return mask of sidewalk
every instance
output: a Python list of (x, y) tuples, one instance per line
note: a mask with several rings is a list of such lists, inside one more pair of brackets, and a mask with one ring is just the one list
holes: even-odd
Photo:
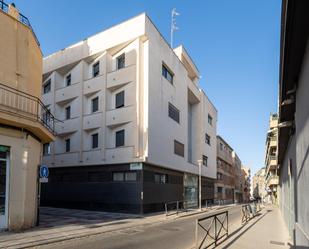
[(164, 222), (169, 222), (173, 220), (203, 213), (214, 212), (220, 209), (229, 207), (231, 205), (217, 206), (200, 211), (196, 210), (192, 210), (188, 212), (184, 212), (177, 215), (166, 216), (165, 213), (147, 215), (143, 216), (137, 215), (123, 214), (78, 210), (43, 208), (41, 211), (41, 215), (42, 221), (40, 226), (20, 233), (6, 232), (0, 233), (0, 248), (6, 248), (10, 249), (15, 248), (30, 248), (42, 245), (54, 243), (72, 239), (81, 238), (89, 236), (129, 229), (152, 225)]
[(225, 248), (234, 249), (249, 249), (253, 248), (266, 249), (290, 249), (292, 243), (279, 209), (276, 207), (270, 206), (266, 206), (260, 213), (260, 214), (241, 227), (232, 227), (229, 233), (229, 238), (222, 243), (216, 248), (227, 249)]

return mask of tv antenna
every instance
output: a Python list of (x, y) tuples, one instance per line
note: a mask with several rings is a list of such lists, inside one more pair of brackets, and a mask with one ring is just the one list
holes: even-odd
[(171, 43), (171, 48), (173, 48), (173, 39), (174, 31), (179, 29), (176, 25), (176, 16), (180, 15), (177, 11), (176, 13), (176, 8), (173, 8), (171, 14), (171, 41), (170, 45)]

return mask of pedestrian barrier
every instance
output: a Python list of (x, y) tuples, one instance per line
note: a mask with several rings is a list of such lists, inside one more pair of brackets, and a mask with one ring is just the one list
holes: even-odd
[(253, 203), (242, 205), (241, 214), (242, 212), (242, 223), (245, 223), (249, 221), (249, 220), (257, 215), (257, 213), (261, 211), (261, 208), (260, 203), (256, 202), (253, 202)]
[(178, 215), (179, 212), (187, 212), (187, 201), (174, 201), (172, 202), (166, 202), (165, 205), (165, 210), (166, 216), (172, 215), (174, 214)]
[[(198, 219), (197, 218), (196, 224), (195, 235), (195, 239), (196, 249), (207, 248), (208, 248), (214, 245), (217, 246), (219, 241), (224, 237), (228, 237), (228, 211), (224, 211), (213, 215)], [(205, 233), (202, 236), (200, 240), (199, 238), (199, 230), (200, 230)], [(206, 221), (210, 221), (210, 225), (205, 225)], [(208, 238), (211, 241), (207, 241)]]

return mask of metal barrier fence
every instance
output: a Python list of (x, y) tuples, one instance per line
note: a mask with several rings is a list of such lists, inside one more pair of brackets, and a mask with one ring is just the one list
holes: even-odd
[[(218, 242), (224, 237), (228, 237), (228, 211), (224, 211), (213, 215), (208, 216), (203, 218), (197, 219), (196, 223), (195, 238), (196, 249), (207, 248), (208, 248), (214, 245), (217, 246)], [(202, 230), (204, 233), (201, 240), (199, 240), (199, 230)], [(206, 220), (210, 220), (210, 224), (207, 226), (202, 224), (203, 221), (203, 224)], [(210, 241), (207, 245), (207, 239), (210, 239)]]
[(172, 202), (166, 202), (165, 205), (165, 210), (166, 216), (177, 214), (177, 216), (179, 212), (187, 212), (188, 202), (186, 201), (174, 201)]
[(261, 211), (261, 207), (259, 202), (253, 202), (253, 203), (242, 205), (241, 214), (242, 212), (242, 223), (245, 223), (249, 221), (249, 220), (257, 215), (257, 213)]

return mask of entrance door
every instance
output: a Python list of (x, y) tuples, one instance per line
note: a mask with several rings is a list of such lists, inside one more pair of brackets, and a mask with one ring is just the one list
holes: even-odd
[(6, 229), (8, 226), (8, 182), (9, 162), (9, 148), (0, 145), (0, 196), (0, 229)]

